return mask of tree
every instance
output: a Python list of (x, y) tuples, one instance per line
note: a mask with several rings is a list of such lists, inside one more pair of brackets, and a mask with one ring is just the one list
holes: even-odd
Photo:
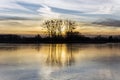
[(54, 19), (52, 20), (48, 20), (43, 23), (43, 26), (47, 29), (49, 36), (50, 37), (54, 37), (62, 35), (62, 31), (61, 33), (62, 29), (62, 23), (63, 25), (62, 20)]
[(76, 25), (77, 25), (75, 21), (67, 20), (65, 20), (65, 24), (67, 28), (67, 32), (73, 32), (73, 30), (74, 30)]
[(62, 36), (62, 29), (65, 28), (65, 32), (72, 32), (73, 30), (74, 28), (75, 30), (76, 22), (74, 21), (69, 20), (55, 19), (51, 19), (53, 20), (48, 20), (44, 21), (43, 25), (47, 30), (50, 38), (51, 37), (57, 37)]

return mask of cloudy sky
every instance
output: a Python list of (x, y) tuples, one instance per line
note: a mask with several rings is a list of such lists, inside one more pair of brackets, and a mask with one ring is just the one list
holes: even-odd
[[(85, 33), (89, 33), (88, 34), (92, 32), (95, 34), (99, 33), (100, 34), (106, 34), (104, 33), (110, 34), (108, 33), (115, 34), (119, 34), (120, 18), (120, 0), (0, 0), (0, 33), (38, 33), (44, 31), (40, 26), (40, 21), (44, 19), (53, 18), (63, 18), (72, 19), (83, 22), (84, 24), (80, 25), (83, 26), (77, 29), (79, 29)], [(88, 25), (84, 25), (87, 23), (92, 23)], [(117, 30), (115, 31), (113, 33), (113, 30)], [(42, 31), (39, 31), (40, 30)], [(91, 29), (91, 32), (90, 31)], [(116, 32), (117, 31), (119, 32)]]

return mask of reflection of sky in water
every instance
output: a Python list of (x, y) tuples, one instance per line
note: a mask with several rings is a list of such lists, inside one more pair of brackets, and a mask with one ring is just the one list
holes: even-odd
[(0, 80), (118, 80), (120, 79), (119, 74), (120, 76), (120, 67), (119, 69), (120, 63), (120, 45), (118, 44), (72, 44), (52, 44), (28, 45), (10, 45), (1, 44), (0, 47)]

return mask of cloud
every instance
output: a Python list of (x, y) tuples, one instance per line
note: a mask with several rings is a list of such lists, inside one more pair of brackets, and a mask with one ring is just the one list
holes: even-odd
[(107, 6), (103, 6), (99, 7), (97, 11), (89, 12), (84, 14), (110, 14), (114, 13), (113, 8), (115, 8), (111, 5), (105, 5)]
[(24, 24), (20, 21), (0, 21), (0, 24), (4, 26), (11, 26), (9, 27), (16, 26), (16, 27), (19, 26), (26, 27), (28, 26)]
[(105, 19), (107, 20), (98, 21), (91, 23), (94, 24), (105, 26), (108, 26), (111, 27), (109, 26), (114, 27), (120, 27), (120, 20), (110, 19)]
[(111, 0), (91, 0), (87, 1), (83, 0), (52, 0), (54, 1), (47, 0), (45, 3), (50, 6), (51, 6), (64, 9), (73, 10), (85, 12), (94, 12), (98, 10), (101, 6), (104, 6), (109, 4), (113, 4)]
[(14, 13), (0, 13), (0, 20), (41, 20), (42, 19), (41, 16), (32, 14), (31, 14), (17, 13), (18, 14)]
[[(82, 0), (1, 0), (0, 3), (0, 12), (6, 14), (10, 14), (14, 13), (14, 14), (19, 12), (19, 14), (26, 14), (40, 15), (42, 17), (48, 17), (50, 18), (59, 17), (57, 16), (64, 17), (67, 13), (68, 15), (83, 16), (96, 17), (100, 18), (109, 17), (109, 15), (115, 16), (115, 17), (112, 18), (116, 18), (120, 16), (118, 13), (120, 13), (120, 9), (119, 11), (120, 6), (118, 5), (120, 5), (120, 1), (118, 0), (86, 0), (88, 1)], [(104, 13), (107, 16), (103, 16)], [(117, 15), (119, 16), (116, 17), (116, 15)], [(21, 15), (17, 15), (19, 16)]]
[(41, 16), (49, 18), (54, 18), (55, 17), (57, 18), (61, 15), (58, 13), (53, 12), (51, 8), (45, 5), (41, 5), (43, 6), (41, 7), (37, 10)]
[(15, 0), (1, 0), (0, 3), (0, 10), (13, 9), (17, 9), (22, 10), (29, 11), (29, 10), (15, 3)]

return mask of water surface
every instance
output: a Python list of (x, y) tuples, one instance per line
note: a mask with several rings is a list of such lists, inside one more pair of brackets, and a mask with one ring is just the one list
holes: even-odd
[(120, 44), (38, 44), (40, 45), (31, 44), (27, 45), (23, 44), (0, 44), (0, 80), (120, 80)]

